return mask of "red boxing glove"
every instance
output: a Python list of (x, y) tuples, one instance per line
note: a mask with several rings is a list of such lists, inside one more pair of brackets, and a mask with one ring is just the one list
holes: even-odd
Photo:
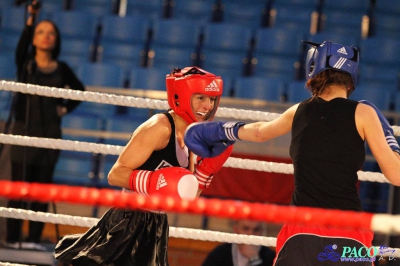
[(196, 168), (194, 172), (194, 175), (197, 179), (199, 183), (199, 188), (203, 190), (207, 188), (210, 184), (212, 180), (214, 174), (218, 172), (222, 167), (226, 161), (229, 157), (233, 149), (233, 145), (230, 145), (221, 154), (215, 157), (209, 158), (202, 158), (198, 156), (197, 159), (197, 163)]
[(146, 195), (162, 194), (163, 195), (178, 196), (183, 199), (193, 200), (196, 197), (198, 189), (198, 182), (195, 176), (187, 169), (180, 167), (170, 167), (164, 168), (155, 171), (139, 170), (132, 171), (129, 178), (130, 189), (141, 194)]

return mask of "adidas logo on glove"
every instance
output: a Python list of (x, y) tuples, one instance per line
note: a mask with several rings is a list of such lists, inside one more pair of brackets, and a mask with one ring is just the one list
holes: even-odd
[(167, 183), (165, 179), (163, 174), (160, 174), (157, 181), (156, 190), (158, 190), (163, 187), (167, 185)]

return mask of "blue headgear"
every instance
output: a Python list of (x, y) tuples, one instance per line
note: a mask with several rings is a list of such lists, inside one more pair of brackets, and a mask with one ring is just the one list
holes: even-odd
[(359, 59), (359, 52), (357, 48), (353, 46), (346, 46), (339, 44), (333, 43), (329, 41), (325, 41), (321, 44), (310, 42), (304, 42), (313, 46), (308, 52), (306, 62), (306, 76), (307, 80), (315, 76), (321, 72), (328, 69), (333, 69), (337, 70), (342, 71), (351, 75), (353, 81), (353, 85), (356, 86), (357, 82), (358, 69)]

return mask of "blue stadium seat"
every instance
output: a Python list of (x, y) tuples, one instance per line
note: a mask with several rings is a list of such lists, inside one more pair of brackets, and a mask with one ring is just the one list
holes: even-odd
[(246, 26), (229, 23), (209, 23), (204, 26), (204, 36), (203, 47), (206, 49), (211, 49), (227, 51), (241, 52), (245, 52), (250, 46), (250, 42), (252, 35), (252, 30)]
[(290, 80), (294, 79), (295, 75), (295, 64), (299, 59), (296, 57), (287, 57), (271, 55), (259, 55), (255, 54), (254, 58), (256, 58), (257, 62), (255, 66), (254, 76), (263, 76), (281, 78), (285, 80)]
[(3, 80), (16, 81), (17, 79), (17, 71), (15, 63), (15, 54), (10, 52), (6, 52), (8, 53), (0, 53), (0, 80), (5, 79)]
[(134, 44), (144, 44), (148, 37), (148, 31), (150, 28), (150, 22), (149, 18), (143, 15), (139, 15), (131, 16), (120, 17), (116, 15), (108, 15), (103, 17), (101, 22), (102, 30), (101, 41), (111, 41), (123, 43)]
[(63, 130), (63, 139), (74, 140), (89, 142), (98, 142), (99, 137), (80, 135), (75, 134), (66, 132), (66, 130), (90, 130), (94, 131), (102, 129), (102, 119), (99, 114), (95, 113), (91, 113), (84, 110), (85, 106), (85, 103), (91, 103), (86, 101), (80, 103), (76, 109), (71, 113), (64, 116), (61, 123), (61, 126)]
[(312, 6), (303, 7), (299, 7), (292, 5), (287, 5), (283, 6), (279, 5), (275, 8), (276, 12), (276, 16), (274, 22), (274, 27), (287, 28), (285, 29), (297, 30), (301, 32), (309, 32), (311, 24), (311, 15), (315, 8)]
[(169, 47), (157, 46), (153, 46), (150, 54), (152, 55), (149, 63), (151, 67), (170, 70), (174, 69), (176, 67), (182, 68), (184, 67), (193, 65), (193, 59), (195, 56), (195, 49), (191, 48)]
[(137, 67), (141, 64), (143, 49), (143, 45), (139, 44), (118, 43), (113, 41), (103, 40), (100, 45), (99, 60), (101, 62), (107, 63), (116, 64), (122, 67), (126, 70), (128, 70), (133, 67)]
[(62, 38), (62, 46), (60, 55), (59, 59), (65, 61), (75, 70), (78, 66), (84, 62), (89, 62), (91, 53), (93, 48), (91, 40), (84, 39), (70, 38)]
[(371, 0), (359, 0), (355, 1), (341, 0), (336, 0), (332, 1), (324, 1), (323, 5), (324, 9), (325, 10), (329, 10), (343, 12), (343, 11), (350, 16), (354, 14), (366, 14), (371, 4)]
[(123, 68), (115, 64), (111, 64), (98, 62), (96, 63), (83, 63), (78, 66), (76, 74), (85, 85), (97, 86), (106, 87), (120, 88), (124, 86), (125, 78), (125, 72)]
[(129, 73), (129, 88), (155, 90), (165, 91), (166, 87), (165, 83), (166, 75), (170, 73), (172, 69), (145, 68), (132, 68)]
[(128, 2), (126, 14), (129, 15), (144, 15), (150, 18), (158, 18), (162, 17), (163, 7), (163, 0), (149, 0), (145, 1), (139, 0), (130, 0)]
[(93, 174), (92, 170), (93, 164), (93, 155), (90, 153), (66, 151), (64, 150), (60, 152), (60, 155), (55, 167), (53, 178), (53, 182), (56, 184), (62, 184), (80, 186), (94, 186), (96, 185), (91, 178)]
[(298, 103), (311, 97), (311, 92), (306, 89), (305, 85), (305, 81), (293, 81), (289, 82), (287, 87), (286, 90), (287, 102), (292, 103)]
[(114, 2), (115, 1), (105, 0), (86, 0), (84, 1), (74, 1), (74, 3), (73, 10), (78, 11), (90, 13), (98, 17), (101, 17), (106, 15), (111, 14), (112, 8), (112, 2)]
[(349, 98), (357, 101), (362, 100), (368, 100), (375, 104), (380, 110), (385, 111), (389, 111), (394, 98), (395, 88), (391, 88), (386, 86), (382, 86), (365, 84), (359, 84)]
[(271, 78), (253, 77), (238, 77), (234, 79), (234, 84), (235, 98), (240, 98), (253, 99), (278, 102), (282, 100), (283, 92), (284, 94), (285, 84), (282, 80), (278, 79)]
[(196, 45), (199, 43), (199, 39), (201, 31), (199, 24), (195, 20), (183, 19), (155, 19), (153, 25), (153, 33), (152, 44), (160, 46), (164, 46), (183, 47), (195, 49)]
[(360, 62), (367, 64), (373, 64), (377, 66), (388, 67), (400, 67), (400, 39), (388, 38), (371, 37), (366, 39), (362, 39), (359, 44), (360, 50)]
[(229, 2), (225, 2), (224, 13), (224, 22), (237, 24), (244, 25), (250, 28), (254, 29), (260, 26), (261, 22), (262, 13), (265, 3), (257, 2), (252, 2), (254, 3), (249, 2), (245, 4), (241, 2), (231, 2), (227, 1)]
[(395, 87), (399, 84), (400, 78), (400, 66), (396, 68), (397, 67), (391, 67), (379, 66), (367, 64), (363, 64), (361, 63), (359, 67), (359, 75), (358, 79), (360, 84), (367, 84), (384, 85), (390, 87)]
[(350, 36), (343, 34), (342, 34), (335, 32), (330, 32), (327, 31), (323, 32), (319, 32), (315, 34), (310, 34), (307, 39), (307, 40), (312, 42), (321, 43), (324, 41), (328, 41), (349, 46), (358, 46), (358, 45), (360, 38), (356, 36)]
[(266, 54), (279, 56), (294, 57), (301, 55), (301, 49), (302, 45), (301, 41), (306, 37), (306, 33), (279, 27), (272, 28), (260, 28), (256, 30), (255, 37), (256, 42), (255, 49), (257, 54)]
[(202, 63), (202, 68), (215, 74), (228, 77), (234, 77), (243, 75), (243, 70), (244, 66), (243, 61), (247, 53), (232, 52), (226, 51), (221, 51), (210, 49), (204, 49), (202, 55), (203, 62)]
[(311, 8), (315, 9), (319, 1), (320, 0), (281, 0), (277, 1), (274, 1), (274, 7), (286, 7), (291, 6), (294, 8), (307, 8), (311, 7)]
[(16, 6), (5, 6), (5, 7), (1, 9), (1, 25), (0, 29), (2, 33), (12, 33), (20, 35), (25, 26), (25, 14), (26, 10), (24, 5), (18, 7)]
[(400, 17), (397, 15), (377, 13), (375, 15), (375, 35), (381, 38), (389, 37), (390, 38), (395, 38), (400, 39)]
[(113, 138), (108, 138), (104, 140), (105, 144), (125, 146), (128, 142), (131, 134), (147, 119), (147, 117), (129, 116), (116, 116), (110, 117), (105, 121), (105, 130), (111, 133), (125, 133), (126, 138), (121, 134), (117, 136), (113, 136)]
[(376, 1), (375, 6), (375, 12), (378, 14), (387, 14), (387, 15), (391, 14), (397, 17), (400, 12), (400, 2), (398, 1)]
[(173, 8), (173, 17), (176, 18), (187, 19), (191, 19), (200, 23), (203, 23), (211, 20), (211, 11), (214, 0), (199, 0), (195, 1), (181, 0), (175, 0), (175, 4)]
[(51, 18), (55, 23), (58, 27), (62, 36), (67, 37), (85, 39), (93, 41), (97, 33), (97, 28), (99, 21), (98, 17), (90, 13), (82, 11), (61, 11), (59, 12), (54, 12)]
[(363, 13), (352, 14), (350, 13), (339, 11), (326, 10), (323, 15), (326, 15), (326, 19), (323, 23), (323, 31), (331, 32), (335, 32), (343, 35), (361, 37), (361, 29)]
[(0, 31), (0, 53), (2, 54), (11, 53), (15, 53), (16, 51), (16, 49), (20, 36), (21, 33), (13, 33), (7, 32), (9, 33), (4, 33)]

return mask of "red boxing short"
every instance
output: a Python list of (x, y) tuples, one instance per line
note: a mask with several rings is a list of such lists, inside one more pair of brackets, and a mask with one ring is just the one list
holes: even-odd
[(342, 266), (352, 265), (363, 266), (371, 266), (378, 256), (377, 252), (377, 248), (372, 248), (373, 232), (365, 230), (355, 230), (293, 224), (285, 224), (282, 228), (278, 235), (277, 240), (275, 266), (290, 265), (302, 266), (317, 265), (329, 265), (336, 266), (340, 264)]

